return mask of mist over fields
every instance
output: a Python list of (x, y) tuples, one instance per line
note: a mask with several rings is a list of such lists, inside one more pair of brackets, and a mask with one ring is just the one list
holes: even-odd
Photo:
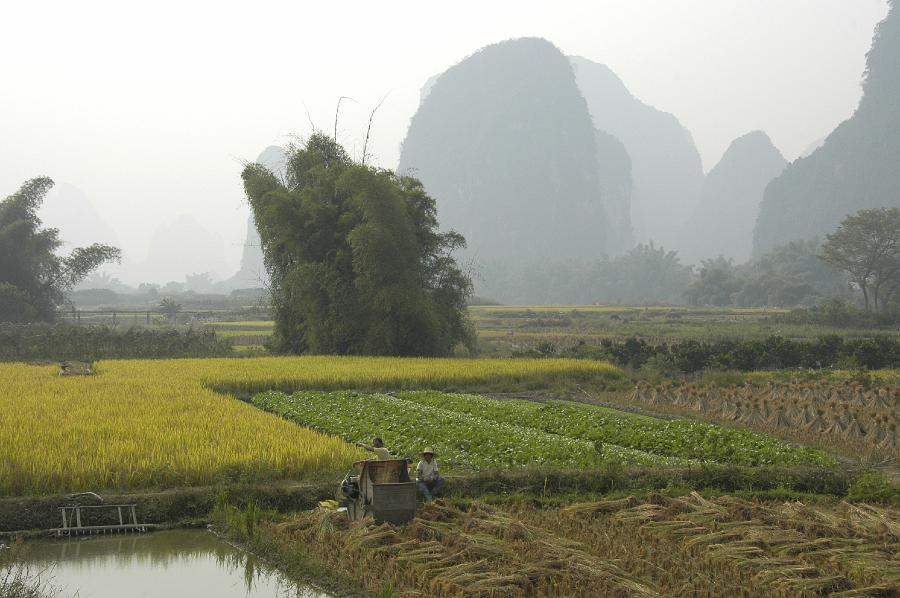
[[(643, 78), (626, 76), (615, 64), (630, 64), (619, 56), (547, 36), (511, 36), (471, 45), (442, 61), (422, 62), (406, 121), (392, 113), (390, 92), (383, 103), (332, 98), (333, 114), (301, 107), (280, 129), (282, 136), (230, 157), (235, 167), (256, 161), (282, 177), (290, 147), (316, 130), (342, 139), (354, 156), (420, 179), (436, 203), (440, 229), (463, 233), (468, 245), (454, 255), (473, 277), (476, 296), (504, 302), (549, 302), (722, 303), (733, 305), (816, 304), (833, 297), (834, 280), (816, 265), (804, 270), (796, 264), (812, 263), (823, 241), (846, 216), (864, 208), (893, 207), (900, 203), (900, 108), (896, 99), (900, 86), (900, 19), (895, 8), (870, 34), (870, 51), (857, 50), (854, 58), (866, 67), (843, 77), (845, 87), (863, 86), (857, 108), (842, 122), (810, 107), (808, 113), (823, 129), (817, 135), (792, 135), (782, 118), (769, 119), (772, 128), (721, 126), (722, 116), (712, 110), (700, 116), (650, 90)], [(219, 201), (220, 210), (196, 213), (190, 201), (145, 203), (129, 211), (128, 227), (121, 226), (122, 208), (132, 200), (126, 191), (115, 211), (93, 196), (87, 180), (84, 187), (62, 180), (40, 211), (46, 224), (59, 229), (65, 247), (100, 241), (126, 248), (121, 264), (109, 264), (80, 284), (79, 289), (104, 288), (127, 294), (145, 286), (210, 293), (266, 287), (267, 277), (260, 237), (240, 195), (214, 200), (220, 183), (191, 191), (198, 201)], [(752, 99), (772, 114), (790, 111), (789, 95), (805, 92), (811, 80), (800, 74), (790, 84)], [(682, 91), (697, 104), (709, 104), (714, 82)], [(727, 280), (714, 299), (696, 289), (704, 278)], [(371, 140), (359, 132), (372, 117)], [(384, 142), (396, 135), (396, 155)], [(747, 122), (735, 109), (732, 123)], [(709, 141), (715, 127), (719, 146)], [(819, 68), (807, 65), (809, 78)]]

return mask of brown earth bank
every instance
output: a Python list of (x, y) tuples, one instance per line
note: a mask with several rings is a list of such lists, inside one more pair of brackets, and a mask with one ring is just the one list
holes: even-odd
[[(540, 468), (502, 469), (462, 475), (449, 475), (448, 495), (458, 499), (474, 499), (494, 496), (500, 499), (521, 498), (541, 503), (570, 502), (574, 497), (601, 496), (626, 492), (644, 493), (662, 490), (708, 490), (714, 493), (775, 493), (779, 495), (812, 494), (838, 498), (846, 496), (858, 474), (850, 469), (803, 467), (748, 467), (709, 465), (670, 468), (612, 467), (601, 470), (567, 470)], [(321, 500), (337, 498), (339, 479), (304, 483), (280, 481), (267, 484), (235, 484), (138, 492), (100, 492), (106, 504), (135, 503), (139, 523), (151, 524), (177, 524), (181, 522), (205, 522), (218, 499), (241, 507), (252, 500), (259, 507), (284, 513), (315, 508)], [(61, 524), (59, 507), (76, 503), (69, 495), (0, 498), (0, 533), (58, 528)], [(117, 523), (111, 511), (106, 519), (99, 518), (91, 522), (98, 525)], [(99, 504), (94, 498), (79, 497), (78, 504)]]
[[(320, 501), (334, 496), (335, 484), (329, 483), (302, 484), (281, 482), (267, 485), (233, 485), (214, 487), (177, 488), (151, 492), (100, 492), (103, 502), (88, 496), (74, 498), (67, 494), (0, 499), (0, 534), (9, 534), (20, 531), (45, 530), (60, 527), (62, 523), (59, 507), (74, 504), (135, 504), (138, 521), (144, 524), (170, 524), (202, 522), (207, 519), (217, 500), (221, 497), (236, 504), (244, 504), (251, 499), (272, 509), (287, 512), (314, 508)], [(90, 525), (118, 524), (118, 514), (112, 511), (91, 515)]]

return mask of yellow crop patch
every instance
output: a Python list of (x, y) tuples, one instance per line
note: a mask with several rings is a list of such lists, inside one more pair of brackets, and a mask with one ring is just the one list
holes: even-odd
[(210, 484), (228, 480), (252, 481), (305, 478), (338, 473), (363, 454), (339, 439), (298, 426), (220, 392), (244, 393), (272, 389), (439, 388), (505, 381), (535, 385), (561, 378), (622, 377), (621, 371), (605, 363), (567, 360), (461, 360), (315, 357), (268, 357), (241, 359), (126, 360), (98, 362), (93, 376), (58, 376), (56, 366), (0, 365), (0, 495), (22, 495), (89, 490), (121, 489)]

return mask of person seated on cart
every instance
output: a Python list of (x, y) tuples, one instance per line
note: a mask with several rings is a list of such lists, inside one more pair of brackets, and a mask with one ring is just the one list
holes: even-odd
[(375, 454), (377, 460), (388, 460), (393, 459), (388, 449), (384, 445), (383, 440), (379, 437), (375, 437), (371, 446), (362, 442), (358, 442), (355, 444), (366, 450)]
[(439, 468), (433, 448), (427, 446), (422, 453), (422, 460), (420, 460), (416, 468), (416, 480), (418, 489), (427, 503), (440, 493), (446, 481), (439, 474)]

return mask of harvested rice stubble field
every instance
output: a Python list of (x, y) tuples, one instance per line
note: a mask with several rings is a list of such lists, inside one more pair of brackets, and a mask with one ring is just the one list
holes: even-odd
[(900, 463), (900, 385), (890, 382), (871, 388), (849, 380), (821, 382), (783, 382), (769, 381), (763, 385), (748, 384), (728, 387), (666, 384), (658, 385), (639, 384), (633, 392), (627, 395), (623, 402), (645, 406), (650, 409), (664, 412), (697, 414), (715, 420), (743, 426), (788, 438), (798, 442), (823, 445), (876, 462), (884, 461)]
[(493, 507), (474, 502), (467, 510), (440, 502), (424, 506), (411, 524), (400, 528), (366, 522), (350, 524), (343, 514), (324, 510), (298, 515), (284, 522), (264, 525), (262, 532), (292, 551), (303, 545), (309, 556), (358, 581), (373, 593), (389, 585), (398, 595), (461, 596), (570, 596), (575, 597), (742, 596), (807, 597), (829, 595), (838, 597), (895, 596), (900, 589), (900, 514), (896, 510), (863, 505), (754, 502), (727, 496), (708, 500), (696, 493), (678, 498), (652, 497), (644, 502), (633, 498), (540, 509), (525, 505)]

